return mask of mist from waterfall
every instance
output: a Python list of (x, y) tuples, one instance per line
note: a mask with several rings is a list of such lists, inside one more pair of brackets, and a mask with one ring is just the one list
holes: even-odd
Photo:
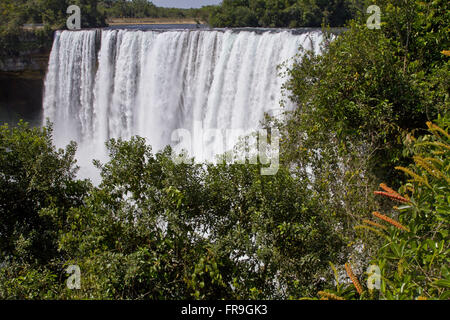
[[(199, 125), (204, 129), (240, 129), (246, 132), (258, 128), (265, 112), (279, 110), (284, 78), (278, 76), (279, 72), (277, 66), (295, 56), (301, 47), (318, 51), (323, 38), (321, 31), (314, 31), (297, 34), (290, 31), (268, 31), (264, 32), (223, 30), (175, 30), (163, 31), (121, 30), (86, 30), (82, 31), (62, 31), (56, 33), (49, 63), (49, 67), (45, 82), (44, 103), (44, 119), (50, 119), (54, 124), (54, 139), (57, 146), (62, 147), (72, 140), (78, 143), (77, 159), (81, 168), (80, 177), (94, 177), (92, 159), (107, 160), (105, 142), (111, 138), (129, 138), (135, 135), (145, 137), (155, 152), (172, 143), (172, 133), (179, 128), (190, 130), (194, 144), (202, 144), (213, 151), (218, 143), (213, 135), (204, 141), (196, 129)], [(201, 154), (194, 154), (200, 161), (205, 160)]]

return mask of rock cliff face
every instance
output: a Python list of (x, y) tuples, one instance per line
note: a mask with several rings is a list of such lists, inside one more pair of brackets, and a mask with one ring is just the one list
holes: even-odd
[(0, 72), (19, 72), (30, 71), (39, 72), (43, 71), (44, 73), (47, 67), (49, 52), (35, 52), (22, 55), (18, 57), (12, 57), (0, 59)]
[(19, 56), (0, 59), (0, 124), (6, 123), (15, 124), (21, 119), (26, 121), (33, 125), (38, 125), (41, 123), (43, 90), (43, 83), (48, 63), (49, 51), (45, 50), (34, 52), (27, 52), (23, 53)]

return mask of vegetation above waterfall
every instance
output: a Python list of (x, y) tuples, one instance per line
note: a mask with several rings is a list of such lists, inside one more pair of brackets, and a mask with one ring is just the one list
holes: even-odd
[(317, 27), (325, 24), (333, 27), (342, 26), (350, 19), (355, 18), (364, 8), (363, 4), (364, 0), (336, 0), (332, 1), (310, 0), (226, 0), (219, 6), (206, 6), (196, 9), (165, 8), (155, 6), (151, 1), (143, 0), (35, 0), (3, 0), (0, 4), (0, 56), (15, 56), (21, 53), (49, 47), (51, 43), (54, 30), (65, 29), (68, 16), (67, 9), (70, 5), (78, 5), (81, 9), (81, 28), (103, 27), (107, 25), (107, 21), (116, 18), (154, 18), (191, 19), (197, 23), (207, 23), (214, 27)]
[[(261, 176), (259, 165), (241, 164), (174, 164), (169, 149), (154, 154), (143, 138), (135, 137), (127, 141), (113, 139), (107, 143), (110, 159), (107, 163), (96, 162), (102, 180), (98, 186), (76, 178), (75, 144), (71, 143), (62, 151), (52, 145), (52, 127), (31, 128), (21, 122), (17, 127), (0, 126), (0, 299), (301, 299), (450, 299), (449, 244), (450, 207), (449, 60), (449, 2), (441, 0), (430, 2), (381, 0), (382, 28), (369, 31), (364, 19), (350, 22), (348, 31), (325, 43), (321, 55), (302, 50), (286, 74), (285, 95), (297, 106), (281, 120), (266, 117), (265, 126), (279, 129), (282, 134), (280, 169), (275, 176)], [(66, 287), (66, 267), (77, 264), (81, 270), (81, 289), (71, 290)], [(374, 274), (366, 274), (371, 264), (380, 270), (380, 289), (370, 289)]]
[(66, 21), (68, 17), (66, 10), (71, 5), (78, 5), (81, 9), (81, 28), (105, 27), (108, 21), (117, 18), (150, 18), (191, 19), (197, 23), (207, 23), (214, 27), (317, 27), (324, 24), (334, 27), (343, 25), (350, 19), (355, 18), (357, 14), (362, 12), (364, 0), (353, 1), (349, 0), (323, 1), (315, 0), (226, 0), (219, 6), (206, 6), (196, 9), (165, 8), (155, 6), (151, 1), (143, 0), (45, 0), (3, 0), (0, 4), (0, 58), (14, 56), (41, 49), (49, 50), (53, 36), (53, 31), (66, 28)]
[(294, 28), (305, 27), (319, 27), (323, 24), (335, 27), (344, 26), (347, 21), (356, 17), (357, 13), (364, 9), (364, 0), (273, 0), (224, 0), (220, 6), (212, 9), (209, 23), (215, 27), (286, 27)]
[(208, 21), (210, 6), (199, 9), (185, 9), (157, 7), (147, 0), (134, 0), (130, 1), (122, 0), (2, 0), (0, 4), (0, 56), (16, 56), (24, 52), (50, 47), (54, 30), (66, 29), (66, 22), (69, 15), (66, 11), (70, 5), (78, 5), (81, 10), (81, 28), (88, 28), (102, 27), (107, 26), (106, 19), (115, 18), (170, 18), (174, 19), (187, 18), (204, 22)]

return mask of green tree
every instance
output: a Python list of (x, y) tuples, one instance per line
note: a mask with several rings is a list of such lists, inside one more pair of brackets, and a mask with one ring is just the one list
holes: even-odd
[[(226, 0), (219, 6), (211, 12), (210, 23), (213, 27), (251, 27), (255, 26), (262, 27), (320, 27), (323, 22), (332, 26), (343, 26), (347, 21), (356, 16), (358, 9), (364, 1), (335, 0), (331, 1), (299, 0), (251, 0), (229, 1)], [(250, 19), (244, 19), (240, 18), (244, 9), (250, 9), (255, 18)]]
[[(200, 165), (176, 165), (172, 162), (170, 149), (154, 155), (141, 137), (128, 142), (111, 140), (108, 145), (112, 161), (101, 165), (102, 184), (85, 199), (85, 207), (72, 209), (68, 215), (69, 229), (61, 233), (60, 245), (84, 271), (91, 275), (78, 297), (178, 299), (189, 298), (203, 299), (299, 296), (313, 292), (324, 284), (317, 278), (328, 267), (327, 260), (337, 259), (345, 243), (319, 213), (318, 203), (308, 204), (308, 191), (284, 169), (274, 177), (261, 177), (259, 166), (241, 165), (210, 165), (206, 168)], [(280, 290), (273, 280), (275, 276), (284, 289)]]
[(88, 188), (88, 182), (75, 180), (76, 168), (74, 159), (75, 151), (75, 145), (70, 143), (65, 150), (56, 150), (51, 141), (51, 128), (29, 128), (25, 123), (20, 123), (17, 127), (10, 128), (7, 124), (0, 127), (0, 200), (0, 253), (3, 258), (12, 258), (31, 263), (38, 262), (43, 264), (58, 255), (57, 241), (59, 228), (61, 228), (68, 209), (82, 204), (82, 199)]

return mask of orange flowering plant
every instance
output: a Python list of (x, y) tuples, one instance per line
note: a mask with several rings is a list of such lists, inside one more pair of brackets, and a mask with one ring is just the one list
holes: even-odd
[[(373, 220), (364, 219), (363, 224), (355, 227), (371, 231), (384, 239), (370, 263), (380, 269), (380, 287), (368, 289), (369, 285), (364, 280), (364, 275), (356, 275), (349, 263), (345, 263), (345, 270), (349, 280), (345, 290), (338, 285), (337, 292), (319, 293), (323, 299), (334, 299), (338, 297), (366, 299), (424, 300), (429, 299), (450, 299), (450, 243), (449, 239), (450, 223), (450, 159), (450, 137), (448, 130), (450, 119), (446, 116), (437, 119), (437, 124), (429, 122), (427, 124), (429, 133), (417, 139), (412, 138), (406, 148), (415, 162), (408, 167), (396, 167), (396, 169), (404, 172), (408, 180), (396, 191), (382, 183), (379, 187), (384, 191), (374, 191), (376, 195), (387, 198), (394, 203), (392, 212), (373, 212)], [(353, 293), (347, 292), (351, 286)]]
[(380, 232), (388, 236), (372, 262), (381, 268), (381, 285), (379, 297), (383, 299), (450, 299), (450, 275), (449, 270), (450, 260), (449, 256), (450, 250), (449, 234), (450, 218), (450, 177), (449, 173), (450, 165), (449, 157), (450, 153), (450, 136), (448, 132), (449, 117), (438, 118), (437, 124), (427, 122), (429, 134), (413, 140), (407, 148), (413, 156), (414, 163), (408, 167), (396, 167), (396, 169), (404, 172), (409, 180), (396, 192), (383, 184), (379, 185), (384, 191), (374, 193), (388, 198), (400, 204), (393, 207), (395, 211), (390, 214), (373, 213), (374, 217), (389, 229), (376, 228)]

